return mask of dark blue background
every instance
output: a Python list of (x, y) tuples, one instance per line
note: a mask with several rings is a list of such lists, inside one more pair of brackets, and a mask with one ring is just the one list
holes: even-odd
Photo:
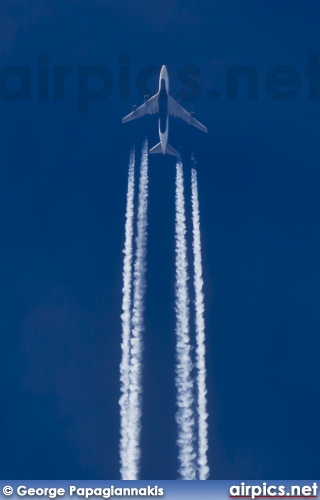
[[(77, 0), (46, 2), (39, 0), (3, 0), (0, 7), (0, 64), (32, 65), (32, 101), (0, 102), (0, 262), (1, 400), (1, 474), (10, 478), (67, 479), (118, 478), (120, 325), (125, 203), (129, 149), (134, 142), (139, 150), (144, 136), (148, 134), (150, 147), (158, 142), (156, 117), (121, 127), (121, 118), (142, 101), (134, 83), (138, 72), (149, 64), (169, 66), (173, 96), (181, 88), (176, 73), (185, 63), (199, 66), (202, 94), (196, 102), (183, 104), (210, 128), (208, 136), (172, 119), (170, 143), (185, 153), (186, 193), (190, 192), (190, 151), (194, 149), (198, 162), (206, 306), (209, 430), (211, 479), (264, 478), (308, 479), (319, 473), (319, 426), (320, 234), (319, 103), (308, 99), (308, 81), (303, 72), (311, 52), (319, 52), (319, 2), (301, 2), (194, 0)], [(144, 376), (142, 478), (175, 479), (177, 467), (174, 372), (175, 341), (174, 330), (174, 158), (150, 157), (149, 225)], [(114, 90), (107, 100), (89, 104), (88, 113), (77, 112), (77, 65), (105, 64), (114, 77)], [(264, 79), (271, 67), (287, 63), (299, 71), (303, 83), (296, 100), (277, 103), (266, 94)], [(260, 74), (259, 101), (248, 101), (245, 79), (240, 85), (237, 102), (227, 101), (227, 65), (252, 64)], [(40, 52), (49, 53), (50, 97), (46, 103), (37, 100), (37, 57)], [(53, 65), (73, 64), (73, 74), (67, 80), (65, 101), (53, 102)], [(120, 101), (118, 89), (119, 54), (129, 52), (131, 77), (130, 100)], [(211, 88), (221, 92), (217, 103), (207, 99)]]

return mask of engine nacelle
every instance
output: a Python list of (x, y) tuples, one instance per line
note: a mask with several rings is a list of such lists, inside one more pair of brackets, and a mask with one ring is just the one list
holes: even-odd
[(144, 95), (144, 100), (145, 102), (149, 100), (149, 95)]
[(137, 107), (134, 103), (132, 106), (132, 111), (135, 111)]

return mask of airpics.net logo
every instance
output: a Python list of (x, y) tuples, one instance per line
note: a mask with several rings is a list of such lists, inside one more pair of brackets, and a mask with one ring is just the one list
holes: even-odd
[(239, 485), (232, 485), (229, 490), (229, 494), (230, 498), (249, 498), (253, 499), (258, 498), (281, 498), (285, 497), (290, 498), (317, 498), (318, 484), (314, 482), (310, 485), (292, 485), (288, 486), (282, 485), (275, 485), (264, 482), (260, 485), (249, 485), (242, 481)]
[[(159, 76), (161, 64), (147, 65), (136, 72), (132, 71), (130, 53), (121, 53), (118, 58), (118, 68), (114, 73), (104, 64), (84, 65), (58, 65), (47, 52), (40, 52), (32, 64), (16, 65), (12, 64), (0, 67), (0, 99), (11, 102), (36, 100), (57, 102), (65, 101), (67, 93), (75, 97), (75, 107), (78, 112), (84, 113), (88, 111), (90, 102), (101, 102), (114, 98), (124, 101), (130, 101), (132, 92), (135, 88), (141, 97), (153, 95), (157, 90), (150, 84), (151, 79)], [(307, 98), (311, 101), (320, 101), (320, 58), (318, 53), (309, 54), (309, 60), (304, 69), (304, 74), (293, 66), (284, 64), (271, 67), (263, 75), (256, 67), (247, 64), (226, 66), (224, 82), (226, 89), (216, 89), (213, 84), (211, 89), (203, 89), (200, 82), (203, 77), (206, 79), (205, 71), (195, 65), (185, 65), (180, 67), (175, 74), (169, 74), (181, 87), (173, 97), (184, 102), (193, 102), (203, 96), (209, 101), (216, 102), (224, 96), (227, 101), (236, 101), (244, 96), (239, 90), (241, 86), (249, 101), (257, 101), (265, 94), (274, 101), (283, 102), (294, 101), (300, 94), (303, 86), (307, 87)]]

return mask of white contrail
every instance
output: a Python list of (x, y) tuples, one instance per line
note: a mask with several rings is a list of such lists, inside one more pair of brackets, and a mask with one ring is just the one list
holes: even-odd
[(190, 353), (191, 349), (190, 345), (189, 326), (189, 300), (187, 282), (188, 278), (187, 267), (187, 254), (186, 231), (185, 209), (182, 162), (178, 159), (176, 167), (176, 222), (175, 226), (176, 244), (176, 324), (177, 346), (176, 376), (177, 402), (178, 409), (176, 417), (178, 425), (179, 471), (182, 479), (196, 479), (195, 463), (194, 438), (193, 383), (191, 374), (192, 366)]
[(129, 438), (128, 430), (129, 406), (129, 390), (130, 382), (129, 378), (130, 360), (130, 341), (131, 319), (131, 300), (132, 278), (133, 237), (134, 203), (134, 181), (135, 159), (135, 151), (133, 147), (130, 154), (128, 177), (127, 199), (126, 210), (125, 236), (123, 268), (123, 286), (122, 290), (123, 294), (121, 319), (122, 321), (122, 341), (121, 345), (122, 351), (122, 357), (120, 365), (120, 383), (121, 395), (119, 403), (120, 405), (120, 449), (121, 479), (127, 479), (128, 471), (128, 455), (127, 457)]
[(204, 480), (208, 478), (209, 474), (207, 455), (208, 448), (207, 399), (205, 353), (205, 334), (204, 311), (204, 302), (201, 249), (200, 226), (200, 216), (198, 196), (197, 174), (196, 170), (192, 169), (191, 174), (192, 198), (193, 245), (194, 267), (195, 305), (196, 341), (197, 399), (198, 427), (198, 465), (199, 479)]
[(142, 340), (142, 334), (144, 327), (143, 317), (146, 283), (145, 279), (146, 269), (147, 237), (147, 216), (148, 194), (148, 143), (146, 139), (143, 146), (142, 151), (140, 173), (137, 224), (136, 250), (134, 266), (134, 281), (133, 300), (132, 323), (132, 332), (130, 346), (130, 381), (129, 410), (130, 414), (129, 421), (128, 468), (128, 475), (127, 479), (133, 480), (138, 479), (140, 456), (141, 402), (142, 386), (141, 388), (142, 352), (143, 347)]

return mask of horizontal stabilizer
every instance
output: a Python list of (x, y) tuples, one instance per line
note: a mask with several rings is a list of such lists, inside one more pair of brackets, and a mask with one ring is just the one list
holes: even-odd
[(180, 156), (178, 152), (168, 143), (167, 145), (166, 152), (167, 153), (169, 154), (177, 157)]
[(165, 154), (169, 154), (177, 157), (180, 156), (178, 152), (169, 144), (168, 143), (166, 149), (165, 153), (163, 153), (161, 142), (159, 143), (151, 149), (149, 150), (149, 154), (160, 154), (160, 153)]
[(163, 153), (161, 145), (161, 142), (159, 142), (159, 143), (149, 150), (149, 154), (156, 154)]

